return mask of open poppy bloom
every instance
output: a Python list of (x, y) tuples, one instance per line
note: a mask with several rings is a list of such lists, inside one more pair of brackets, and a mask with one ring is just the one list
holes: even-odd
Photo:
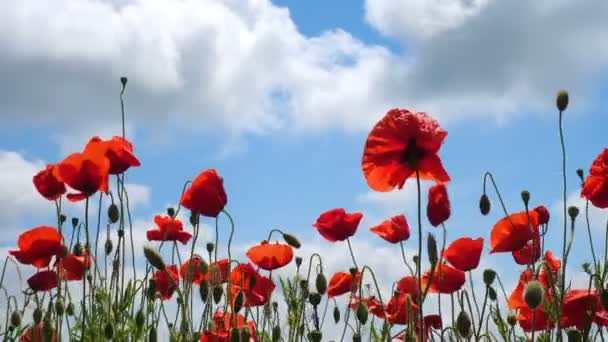
[(214, 262), (209, 265), (209, 269), (208, 273), (204, 275), (204, 279), (210, 281), (211, 285), (215, 285), (222, 284), (228, 281), (229, 277), (229, 269), (230, 263), (228, 259), (222, 259)]
[(427, 208), (427, 217), (430, 223), (435, 227), (436, 227), (445, 222), (449, 218), (451, 213), (451, 209), (446, 186), (442, 184), (436, 184), (429, 189), (428, 201)]
[(9, 254), (15, 257), (21, 264), (30, 264), (38, 268), (42, 268), (48, 266), (53, 256), (57, 256), (61, 254), (63, 250), (63, 238), (55, 228), (47, 226), (41, 226), (29, 230), (19, 236), (17, 243), (19, 250), (9, 250)]
[(117, 175), (125, 172), (128, 168), (140, 166), (140, 163), (133, 153), (133, 146), (129, 141), (119, 136), (115, 136), (109, 140), (102, 140), (99, 136), (94, 136), (85, 147), (85, 153), (90, 152), (97, 153), (105, 156), (110, 162), (109, 174)]
[(410, 230), (405, 215), (398, 215), (384, 221), (380, 224), (369, 229), (372, 230), (371, 231), (386, 241), (390, 243), (397, 243), (402, 241), (406, 241), (410, 236)]
[(363, 214), (358, 212), (354, 213), (346, 213), (343, 208), (338, 208), (326, 212), (320, 215), (315, 224), (313, 225), (325, 239), (331, 242), (343, 241), (354, 235), (363, 216)]
[(162, 270), (156, 271), (153, 276), (156, 283), (156, 289), (160, 299), (163, 300), (167, 300), (171, 298), (178, 285), (179, 277), (177, 265), (171, 265)]
[(200, 267), (202, 258), (194, 254), (192, 258), (184, 262), (180, 269), (180, 275), (183, 280), (187, 282), (189, 281), (199, 286), (204, 277), (201, 271)]
[(396, 291), (402, 294), (409, 294), (413, 302), (417, 303), (418, 289), (418, 281), (417, 277), (411, 276), (406, 276), (399, 280), (396, 284)]
[(581, 289), (571, 289), (565, 294), (561, 318), (561, 326), (565, 328), (570, 327), (576, 327), (581, 330), (585, 329), (594, 319), (596, 313), (601, 307), (601, 302), (597, 290)]
[(541, 305), (534, 310), (532, 310), (526, 306), (525, 308), (521, 308), (516, 318), (518, 322), (521, 327), (525, 332), (538, 331), (549, 329), (553, 327), (554, 323)]
[(530, 240), (520, 249), (512, 252), (513, 257), (515, 262), (520, 265), (528, 265), (532, 264), (540, 259), (541, 249), (541, 239), (538, 228), (534, 233), (534, 237)]
[(56, 200), (67, 191), (64, 183), (57, 178), (55, 168), (56, 170), (56, 165), (47, 165), (45, 169), (37, 173), (33, 178), (33, 182), (38, 192), (45, 198), (49, 200)]
[(396, 188), (401, 189), (408, 178), (415, 177), (417, 171), (421, 179), (433, 180), (439, 183), (448, 183), (450, 179), (442, 164), (441, 160), (437, 154), (447, 134), (439, 125), (437, 121), (426, 114), (405, 109), (391, 109), (385, 115), (374, 127), (369, 134), (364, 149), (362, 161), (362, 169), (367, 182), (372, 189), (383, 192), (390, 191)]
[(424, 289), (429, 281), (430, 283), (429, 293), (439, 293), (450, 294), (455, 292), (462, 288), (466, 280), (465, 273), (444, 263), (436, 265), (432, 280), (430, 277), (430, 271), (423, 274), (422, 284)]
[(447, 249), (443, 251), (443, 257), (454, 267), (462, 271), (470, 271), (478, 267), (483, 247), (483, 238), (474, 239), (466, 237), (458, 239), (452, 242)]
[(91, 256), (87, 255), (76, 255), (72, 254), (67, 256), (60, 259), (59, 264), (60, 273), (63, 280), (73, 281), (74, 280), (82, 280), (86, 270), (90, 268), (91, 264)]
[(204, 171), (197, 176), (189, 187), (182, 196), (180, 202), (182, 206), (207, 217), (217, 217), (224, 208), (227, 202), (227, 196), (223, 186), (223, 180), (217, 173), (215, 169), (210, 169)]
[[(233, 299), (239, 291), (243, 291), (245, 296), (244, 306), (247, 307), (260, 306), (266, 304), (269, 300), (275, 288), (275, 284), (270, 278), (263, 276), (256, 271), (251, 264), (247, 263), (248, 264), (240, 264), (231, 271), (230, 278), (232, 284), (231, 291), (234, 296)], [(251, 286), (253, 280), (253, 287)]]
[(358, 283), (360, 280), (361, 273), (357, 272), (355, 278), (351, 273), (347, 272), (335, 272), (332, 276), (329, 282), (327, 293), (329, 299), (350, 292), (358, 287)]
[(581, 197), (585, 198), (591, 202), (596, 207), (604, 209), (608, 207), (608, 147), (600, 153), (593, 162), (588, 175), (584, 181), (581, 193)]
[(104, 193), (108, 193), (108, 179), (110, 167), (110, 161), (105, 155), (97, 151), (90, 151), (87, 153), (74, 153), (70, 155), (57, 165), (54, 171), (55, 177), (79, 193), (70, 193), (66, 196), (70, 201), (75, 202), (85, 199), (99, 191), (103, 191)]
[(29, 278), (27, 282), (30, 288), (35, 291), (47, 291), (57, 287), (57, 272), (50, 270), (38, 272)]
[[(37, 326), (32, 326), (26, 329), (20, 337), (19, 342), (40, 342), (44, 341), (44, 322), (40, 322)], [(52, 330), (51, 338), (51, 342), (57, 342), (57, 336), (55, 328), (51, 328)]]
[(249, 259), (257, 266), (265, 270), (272, 270), (280, 268), (290, 263), (294, 257), (292, 247), (286, 244), (282, 244), (277, 242), (275, 244), (271, 244), (264, 240), (260, 245), (254, 246), (249, 249), (246, 254)]
[(398, 324), (403, 325), (408, 324), (410, 320), (416, 321), (418, 306), (415, 304), (416, 298), (407, 293), (396, 291), (389, 300), (386, 306), (386, 320), (391, 324)]
[(179, 220), (167, 215), (163, 216), (159, 215), (154, 216), (154, 221), (158, 229), (152, 229), (147, 231), (146, 233), (148, 241), (179, 241), (183, 244), (185, 244), (189, 241), (192, 236), (192, 234), (183, 230), (183, 223)]
[(217, 311), (213, 318), (214, 326), (213, 330), (207, 330), (202, 333), (200, 340), (202, 342), (227, 342), (231, 340), (231, 333), (232, 329), (237, 328), (241, 330), (245, 328), (249, 329), (251, 335), (250, 340), (257, 341), (255, 326), (254, 321), (247, 321), (245, 315), (237, 314), (235, 318), (234, 314)]
[(523, 212), (512, 214), (499, 220), (492, 229), (491, 234), (491, 249), (490, 253), (505, 252), (511, 252), (519, 250), (525, 246), (527, 242), (533, 238), (535, 233), (538, 229), (538, 213), (533, 210), (527, 213)]

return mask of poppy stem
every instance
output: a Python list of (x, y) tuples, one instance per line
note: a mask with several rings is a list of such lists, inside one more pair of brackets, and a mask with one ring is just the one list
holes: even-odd
[(475, 293), (474, 284), (473, 278), (472, 271), (469, 270), (468, 272), (469, 274), (469, 278), (472, 296), (476, 311), (477, 315), (481, 321), (481, 317), (479, 308)]
[(400, 241), (400, 248), (403, 261), (405, 265), (408, 269), (411, 274), (412, 277), (416, 276), (415, 275), (415, 273), (407, 261), (404, 248), (403, 241)]
[[(565, 260), (566, 255), (567, 233), (567, 190), (566, 167), (566, 154), (563, 130), (563, 111), (559, 110), (559, 132), (561, 149), (562, 163), (562, 183), (563, 187), (562, 191), (563, 211), (563, 235), (562, 258), (562, 280), (560, 284), (560, 301), (559, 312), (561, 316), (564, 296), (565, 282), (565, 274), (566, 264)], [(561, 324), (560, 320), (557, 320), (557, 325), (558, 337), (558, 341), (562, 341)]]
[(420, 324), (419, 341), (423, 341), (424, 321), (423, 322), (424, 313), (423, 315), (422, 280), (421, 262), (422, 258), (422, 238), (421, 205), (421, 192), (420, 173), (418, 169), (416, 171), (417, 197), (417, 201), (418, 235), (418, 256), (417, 260), (418, 284), (418, 292), (417, 296), (419, 308), (419, 316)]
[(350, 238), (347, 238), (346, 240), (347, 242), (349, 251), (354, 265), (357, 270), (358, 270), (358, 266), (356, 262), (352, 248), (350, 241)]
[(595, 270), (596, 270), (596, 273), (599, 273), (599, 271), (595, 252), (594, 247), (593, 239), (592, 238), (590, 225), (589, 218), (589, 200), (586, 201), (585, 212), (585, 216), (586, 222), (589, 241), (592, 256)]
[[(83, 315), (82, 322), (81, 337), (81, 341), (84, 341), (85, 328), (87, 315), (86, 304), (86, 292), (87, 272), (86, 267), (83, 273), (83, 296), (82, 305)], [(89, 238), (88, 219), (89, 197), (87, 197), (85, 201), (85, 231), (86, 237), (85, 252), (86, 254), (89, 247)]]

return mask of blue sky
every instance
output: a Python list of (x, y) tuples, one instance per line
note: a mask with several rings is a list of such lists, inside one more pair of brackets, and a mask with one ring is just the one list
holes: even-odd
[[(11, 31), (25, 41), (4, 43), (0, 34), (0, 70), (10, 71), (7, 81), (0, 81), (6, 97), (0, 106), (0, 139), (2, 187), (11, 188), (0, 199), (10, 212), (0, 215), (3, 246), (12, 246), (20, 229), (52, 222), (51, 203), (26, 204), (33, 189), (29, 181), (41, 162), (61, 161), (67, 151), (79, 150), (94, 133), (107, 137), (119, 133), (118, 77), (125, 74), (130, 78), (126, 101), (129, 133), (143, 167), (129, 171), (128, 181), (146, 187), (134, 216), (144, 222), (177, 201), (183, 182), (212, 167), (224, 177), (229, 209), (237, 221), (238, 241), (245, 243), (261, 240), (268, 230), (277, 226), (297, 234), (305, 241), (319, 240), (312, 224), (321, 212), (338, 207), (366, 213), (357, 240), (375, 246), (383, 243), (367, 232), (370, 226), (403, 210), (413, 231), (416, 223), (414, 188), (407, 186), (401, 194), (371, 195), (360, 168), (363, 145), (373, 123), (392, 107), (406, 107), (436, 115), (449, 133), (440, 154), (453, 181), (449, 186), (453, 215), (448, 223), (449, 239), (466, 236), (489, 238), (490, 227), (502, 216), (492, 191), (493, 213), (483, 218), (477, 210), (484, 171), (493, 171), (511, 211), (521, 210), (519, 191), (529, 189), (534, 204), (545, 204), (553, 216), (550, 234), (559, 244), (559, 202), (561, 198), (561, 161), (554, 96), (561, 87), (571, 90), (571, 102), (564, 119), (568, 156), (569, 197), (579, 189), (575, 168), (587, 170), (592, 160), (605, 147), (606, 107), (605, 99), (608, 52), (597, 49), (592, 32), (601, 37), (608, 29), (600, 14), (608, 9), (603, 5), (584, 5), (593, 10), (572, 14), (567, 4), (534, 8), (517, 25), (539, 24), (517, 29), (499, 18), (492, 27), (492, 14), (519, 8), (490, 1), (474, 1), (475, 5), (436, 11), (421, 9), (417, 1), (378, 0), (358, 1), (246, 1), (242, 8), (229, 1), (205, 1), (223, 20), (211, 20), (192, 0), (173, 6), (160, 0), (157, 7), (139, 2), (123, 1), (106, 8), (92, 6), (88, 20), (104, 22), (111, 18), (130, 45), (104, 35), (101, 24), (84, 31), (76, 23), (60, 35), (42, 24), (14, 25)], [(497, 46), (488, 46), (478, 35), (484, 34), (513, 50), (512, 56), (494, 56)], [(162, 19), (157, 26), (151, 25), (163, 5), (183, 23), (183, 27)], [(149, 26), (149, 41), (140, 37), (130, 24), (135, 16)], [(586, 27), (551, 24), (568, 15), (580, 15), (578, 22), (588, 22)], [(587, 258), (586, 236), (578, 233), (574, 246), (580, 258)], [(548, 41), (544, 51), (534, 48), (538, 38), (551, 40), (555, 31), (564, 32), (562, 42)], [(16, 23), (19, 1), (9, 1), (5, 22)], [(507, 256), (484, 257), (495, 266), (511, 258)], [(278, 89), (285, 92), (288, 104), (272, 100)], [(48, 32), (51, 47), (31, 32)], [(595, 211), (592, 222), (601, 224), (606, 215)], [(352, 59), (354, 65), (342, 65), (340, 55)], [(566, 46), (574, 46), (572, 54), (559, 54)], [(63, 12), (49, 10), (47, 15), (61, 18)], [(209, 27), (220, 33), (211, 40)], [(79, 34), (93, 35), (88, 44)], [(433, 231), (424, 219), (424, 232)], [(77, 12), (62, 1), (58, 5)], [(537, 32), (528, 40), (524, 32)], [(197, 26), (206, 19), (210, 27)], [(602, 226), (594, 229), (601, 236)]]

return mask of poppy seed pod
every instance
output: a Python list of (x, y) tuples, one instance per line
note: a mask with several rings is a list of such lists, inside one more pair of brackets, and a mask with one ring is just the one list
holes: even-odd
[(17, 311), (15, 311), (11, 314), (10, 319), (10, 323), (12, 327), (16, 327), (15, 328), (20, 326), (22, 321), (22, 317), (20, 313)]
[(496, 272), (492, 269), (485, 269), (483, 273), (483, 278), (484, 284), (488, 286), (492, 285), (495, 280), (496, 276)]
[(316, 289), (319, 294), (323, 295), (326, 293), (327, 289), (327, 280), (325, 276), (321, 271), (317, 276), (315, 280)]
[(106, 254), (107, 255), (108, 255), (112, 252), (113, 248), (113, 245), (111, 240), (109, 239), (107, 239), (104, 245), (104, 250)]
[(560, 112), (565, 111), (569, 103), (569, 95), (567, 91), (566, 90), (562, 90), (558, 92), (556, 99), (556, 105), (558, 109)]
[(456, 326), (457, 330), (461, 337), (466, 338), (470, 335), (471, 331), (471, 321), (469, 315), (463, 310), (462, 310), (457, 317), (456, 324)]
[(336, 324), (339, 323), (340, 319), (340, 311), (338, 307), (336, 306), (335, 306), (333, 311), (333, 315), (334, 321)]
[(301, 266), (303, 259), (302, 261), (302, 257), (296, 256), (295, 259), (296, 266), (299, 267)]
[(356, 315), (357, 318), (362, 325), (365, 325), (368, 319), (369, 313), (367, 306), (364, 303), (360, 302), (357, 308)]
[(544, 298), (544, 290), (542, 286), (539, 281), (534, 280), (527, 283), (524, 290), (524, 300), (530, 309), (536, 309), (542, 302)]
[(154, 249), (153, 248), (148, 246), (144, 246), (144, 255), (148, 262), (153, 266), (159, 270), (163, 270), (167, 267), (166, 266), (162, 258), (158, 252)]
[(76, 256), (80, 256), (82, 255), (82, 251), (83, 249), (82, 245), (78, 240), (74, 245), (72, 250), (72, 254), (73, 254)]
[(481, 197), (479, 203), (479, 207), (480, 211), (484, 216), (489, 214), (491, 207), (491, 203), (488, 196), (484, 193)]
[(65, 223), (65, 222), (67, 219), (66, 215), (62, 214), (60, 214), (59, 219), (59, 220), (61, 224)]
[(584, 183), (584, 173), (583, 169), (579, 168), (576, 171), (577, 176), (578, 176), (582, 183), (583, 181)]
[(436, 265), (438, 261), (437, 243), (435, 238), (433, 234), (429, 233), (427, 239), (427, 252), (430, 264), (432, 265)]
[(575, 220), (579, 213), (579, 208), (575, 206), (570, 206), (568, 209), (568, 215), (570, 216), (571, 220)]
[(44, 341), (52, 341), (52, 340), (54, 333), (53, 328), (53, 324), (50, 318), (48, 316), (44, 319), (43, 324), (43, 333)]
[(313, 306), (317, 306), (319, 305), (321, 300), (321, 295), (318, 293), (314, 293), (314, 292), (309, 294), (309, 301)]
[(521, 198), (524, 203), (524, 204), (527, 208), (530, 199), (530, 195), (529, 191), (525, 190), (521, 192)]
[(318, 330), (312, 330), (308, 335), (308, 339), (312, 342), (320, 342), (322, 338), (322, 333)]
[(354, 276), (358, 271), (359, 270), (355, 267), (351, 267), (349, 270), (349, 273)]
[(112, 203), (108, 208), (108, 219), (111, 224), (118, 222), (120, 215), (118, 207), (116, 204)]
[(292, 235), (287, 233), (283, 233), (282, 235), (285, 242), (289, 245), (297, 249), (301, 247), (301, 243), (300, 242), (296, 237)]
[(213, 294), (212, 292), (214, 302), (215, 304), (219, 304), (223, 294), (223, 287), (218, 285), (213, 288)]
[(73, 229), (76, 229), (77, 225), (78, 227), (79, 219), (76, 217), (72, 217), (71, 221)]
[(214, 250), (214, 243), (210, 242), (209, 241), (206, 245), (206, 249), (208, 253), (212, 253)]
[(122, 76), (121, 78), (120, 76), (120, 81), (123, 87), (126, 87), (127, 81), (128, 83), (128, 78), (124, 76)]
[(124, 237), (124, 229), (118, 229), (117, 232), (117, 236), (120, 238)]
[(171, 217), (175, 217), (175, 209), (172, 207), (168, 207), (167, 210), (167, 215)]

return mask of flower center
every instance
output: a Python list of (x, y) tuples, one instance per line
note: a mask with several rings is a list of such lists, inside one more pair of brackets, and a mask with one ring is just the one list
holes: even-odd
[(415, 138), (411, 138), (409, 141), (407, 146), (403, 152), (401, 158), (401, 163), (407, 163), (408, 167), (414, 170), (418, 170), (419, 162), (424, 155), (425, 151), (417, 146)]

